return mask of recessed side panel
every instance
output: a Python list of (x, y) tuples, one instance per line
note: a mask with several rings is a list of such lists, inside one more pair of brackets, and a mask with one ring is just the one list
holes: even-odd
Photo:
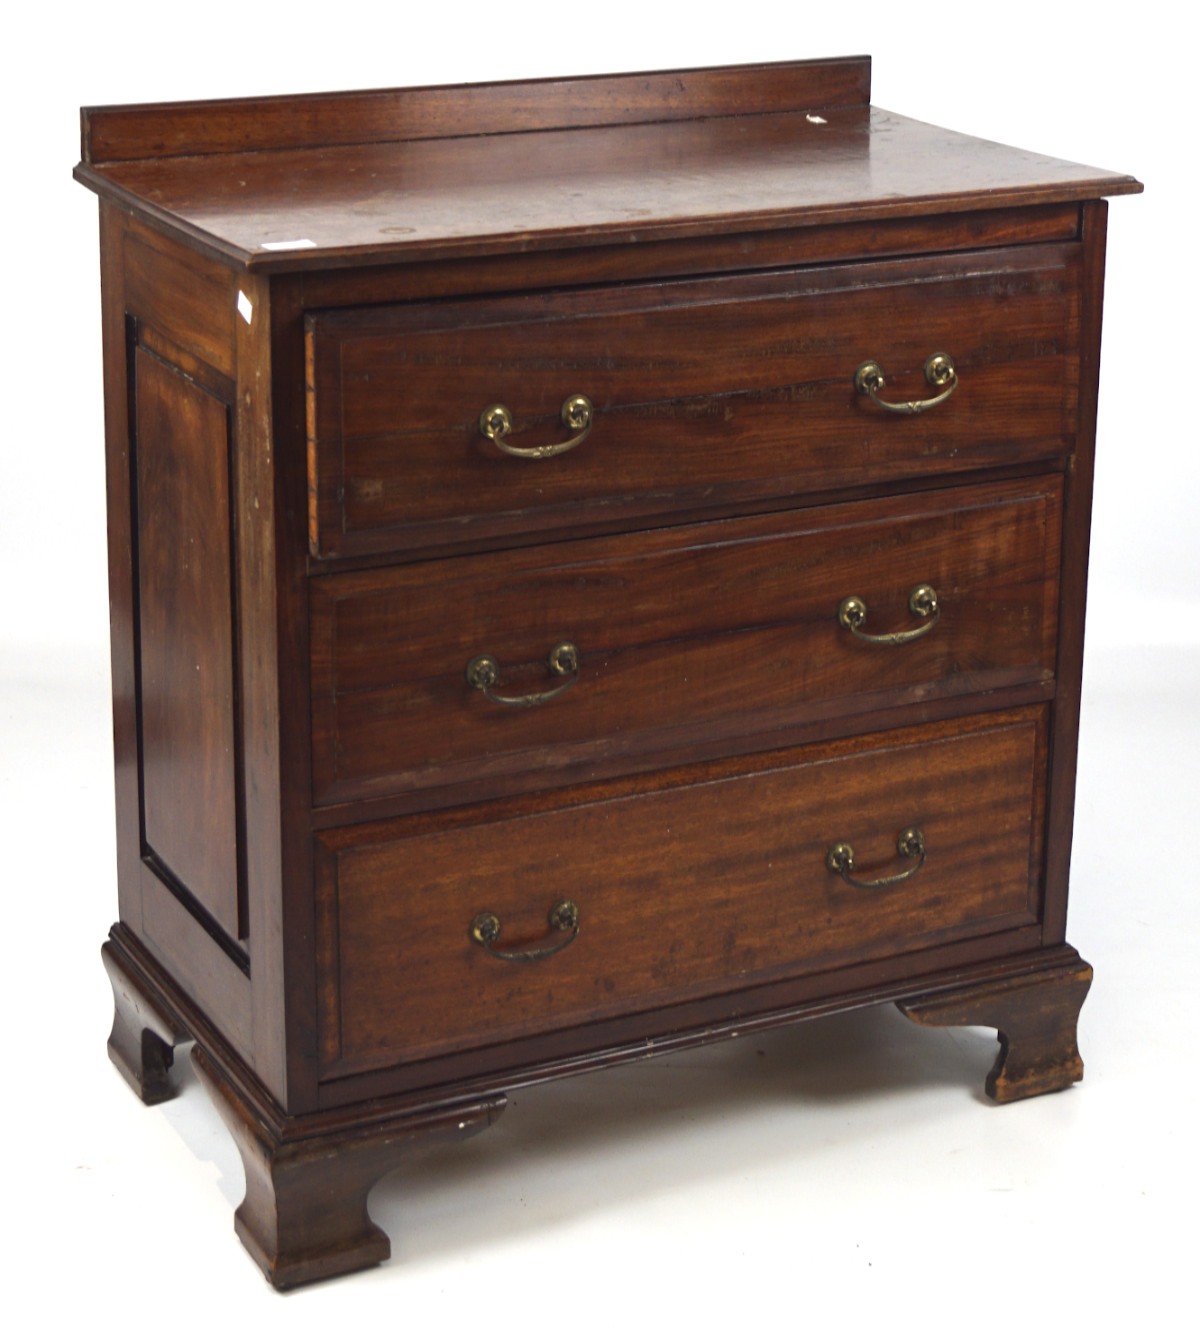
[(240, 905), (233, 585), (231, 571), (230, 413), (226, 403), (143, 347), (136, 348), (134, 365), (138, 682), (143, 857), (191, 911), (226, 945), (245, 936)]

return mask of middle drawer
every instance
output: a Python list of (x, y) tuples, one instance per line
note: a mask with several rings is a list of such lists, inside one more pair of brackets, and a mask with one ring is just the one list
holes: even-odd
[(547, 784), (634, 769), (647, 759), (683, 758), (696, 745), (926, 700), (1051, 680), (1054, 672), (1061, 515), (1061, 479), (1050, 476), (446, 560), (388, 570), (330, 575), (311, 580), (314, 800), (320, 805), (466, 783), (484, 794), (518, 772), (545, 771)]

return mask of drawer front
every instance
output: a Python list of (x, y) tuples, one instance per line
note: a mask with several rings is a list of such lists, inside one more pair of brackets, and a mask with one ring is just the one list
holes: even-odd
[[(916, 973), (913, 952), (1030, 924), (1038, 918), (1044, 734), (1041, 710), (1027, 710), (776, 753), (768, 758), (674, 771), (642, 783), (579, 790), (550, 808), (531, 799), (324, 833), (317, 840), (319, 1038), (324, 1075), (337, 1076), (524, 1037), (820, 970), (895, 956), (900, 973)], [(499, 927), (493, 950), (560, 950), (522, 962), (492, 956), (471, 932), (489, 914)], [(853, 847), (850, 881), (829, 867), (829, 851), (841, 842)], [(549, 925), (550, 911), (568, 900), (576, 909), (577, 934)], [(912, 828), (921, 834), (923, 858), (910, 836), (907, 856), (897, 853), (898, 837)]]
[[(1073, 447), (1077, 396), (1079, 299), (1077, 246), (1059, 245), (512, 298), (317, 313), (308, 317), (310, 535), (315, 554), (391, 551), (630, 523), (658, 514), (701, 513), (712, 506), (1054, 456)], [(855, 371), (870, 358), (885, 371), (884, 401), (934, 397), (922, 370), (933, 353), (949, 353), (959, 376), (952, 396), (922, 415), (891, 414), (855, 390)], [(481, 432), (480, 413), (496, 404), (507, 408), (513, 427), (503, 443), (522, 450), (579, 442), (568, 451), (538, 459), (510, 456)], [(563, 423), (563, 405), (578, 394), (591, 400), (587, 436)]]
[[(742, 519), (311, 580), (314, 792), (318, 804), (470, 784), (476, 798), (499, 792), (514, 773), (545, 771), (547, 782), (585, 779), (594, 764), (610, 776), (650, 765), (647, 756), (685, 762), (690, 746), (758, 734), (778, 746), (778, 729), (935, 698), (1052, 680), (1054, 665), (1062, 481), (1042, 478)], [(859, 634), (900, 634), (900, 641), (880, 644), (857, 636), (839, 620), (839, 608), (851, 596), (867, 607)], [(468, 681), (468, 665), (481, 656), (496, 662), (496, 681), (486, 693)], [(552, 649), (564, 642), (576, 649), (577, 667), (556, 676), (547, 664)], [(914, 614), (909, 597), (921, 585), (934, 588), (937, 614)]]

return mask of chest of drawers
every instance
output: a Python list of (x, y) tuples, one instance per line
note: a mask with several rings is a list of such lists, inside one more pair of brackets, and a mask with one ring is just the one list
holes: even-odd
[(468, 1135), (493, 1121), (512, 1087), (854, 1006), (892, 1001), (919, 1023), (993, 1025), (1001, 1042), (987, 1091), (1001, 1101), (1068, 1087), (1082, 1075), (1074, 1028), (1092, 973), (1065, 940), (1107, 196), (1138, 191), (1136, 180), (966, 138), (869, 107), (869, 60), (853, 59), (677, 73), (86, 111), (79, 179), (100, 195), (120, 917), (102, 951), (116, 997), (110, 1056), (146, 1102), (169, 1096), (173, 1049), (185, 1042), (240, 1146), (248, 1179), (236, 1229), (275, 1285), (290, 1286), (382, 1261), (389, 1243), (365, 1210), (370, 1186), (423, 1138)]

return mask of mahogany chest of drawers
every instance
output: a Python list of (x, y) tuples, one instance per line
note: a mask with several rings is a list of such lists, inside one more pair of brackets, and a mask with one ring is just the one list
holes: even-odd
[(382, 1261), (389, 1241), (366, 1215), (366, 1192), (412, 1142), (486, 1127), (515, 1086), (849, 1007), (895, 1000), (917, 1022), (994, 1025), (1002, 1044), (987, 1090), (1000, 1101), (1062, 1088), (1082, 1076), (1074, 1029), (1092, 972), (1065, 941), (1107, 196), (1138, 191), (1136, 180), (959, 136), (869, 107), (869, 60), (853, 59), (675, 73), (85, 111), (79, 180), (100, 194), (120, 915), (103, 952), (117, 1001), (110, 1056), (146, 1102), (169, 1096), (173, 1048), (185, 1041), (242, 1151), (248, 1183), (237, 1232), (278, 1287)]

